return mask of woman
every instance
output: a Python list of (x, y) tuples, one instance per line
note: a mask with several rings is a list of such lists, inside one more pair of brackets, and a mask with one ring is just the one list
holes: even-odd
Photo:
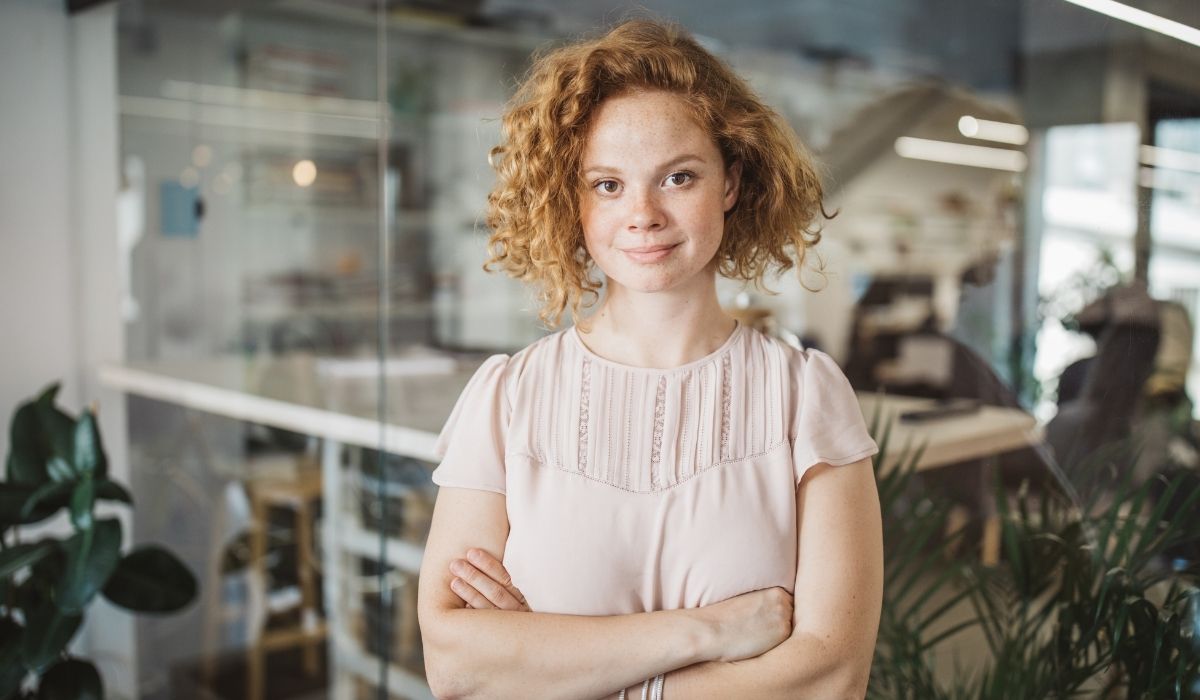
[[(720, 309), (714, 275), (758, 281), (770, 265), (786, 271), (820, 238), (810, 227), (821, 211), (819, 182), (795, 138), (732, 71), (677, 28), (640, 20), (620, 25), (599, 39), (559, 49), (538, 60), (504, 117), (504, 142), (492, 152), (500, 181), (489, 199), (492, 260), (517, 277), (541, 285), (544, 321), (556, 322), (568, 305), (576, 324), (511, 355), (490, 356), (465, 388), (438, 441), (440, 490), (420, 576), (419, 610), (429, 683), (438, 697), (602, 698), (626, 694), (669, 698), (860, 697), (864, 695), (881, 607), (883, 538), (870, 456), (876, 452), (847, 381), (827, 355), (793, 348), (741, 325)], [(604, 303), (587, 319), (581, 318), (582, 299), (602, 287), (587, 276), (592, 266), (604, 273)]]

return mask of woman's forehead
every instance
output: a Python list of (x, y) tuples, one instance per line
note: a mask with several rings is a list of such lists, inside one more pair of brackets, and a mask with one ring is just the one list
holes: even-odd
[(717, 147), (709, 134), (695, 118), (694, 112), (685, 99), (672, 93), (657, 91), (651, 92), (628, 93), (608, 98), (599, 105), (588, 130), (584, 152), (584, 166), (596, 164), (591, 161), (635, 153), (653, 161), (653, 156), (677, 158), (687, 153), (706, 161), (717, 153)]

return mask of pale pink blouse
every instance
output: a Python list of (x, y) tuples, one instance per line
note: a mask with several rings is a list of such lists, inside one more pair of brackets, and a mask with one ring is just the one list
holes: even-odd
[(463, 391), (434, 449), (442, 460), (432, 477), (439, 486), (479, 489), (505, 494), (510, 528), (502, 561), (535, 612), (605, 615), (705, 606), (749, 591), (777, 586), (793, 591), (796, 573), (797, 521), (795, 491), (805, 471), (819, 462), (843, 466), (877, 453), (851, 387), (833, 360), (817, 350), (800, 350), (740, 324), (721, 348), (699, 360), (668, 370), (629, 367), (600, 357), (586, 348), (572, 327), (543, 338), (511, 356), (494, 354), (483, 363)]

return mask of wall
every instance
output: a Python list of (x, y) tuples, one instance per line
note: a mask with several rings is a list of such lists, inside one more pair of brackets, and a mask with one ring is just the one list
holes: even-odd
[(72, 406), (80, 399), (77, 338), (72, 302), (77, 293), (71, 254), (71, 214), (67, 205), (72, 184), (70, 156), (70, 26), (60, 3), (47, 0), (17, 0), (0, 4), (0, 151), (0, 299), (0, 328), (5, 329), (0, 376), (0, 416), (6, 429), (0, 439), (0, 451), (7, 455), (9, 422), (14, 403), (36, 392), (52, 379), (65, 379), (62, 399)]
[[(123, 331), (117, 313), (115, 223), (117, 177), (115, 7), (110, 4), (68, 17), (63, 0), (6, 0), (0, 4), (0, 182), (0, 310), (0, 324), (5, 336), (0, 352), (0, 454), (8, 454), (8, 424), (15, 404), (57, 379), (64, 384), (59, 401), (69, 410), (96, 403), (114, 477), (126, 482), (124, 399), (99, 389), (95, 369), (99, 364), (121, 360)], [(135, 696), (131, 617), (100, 602), (91, 609), (87, 624), (76, 639), (76, 651), (94, 659), (104, 676), (110, 698)], [(51, 522), (49, 528), (65, 527), (65, 523)]]

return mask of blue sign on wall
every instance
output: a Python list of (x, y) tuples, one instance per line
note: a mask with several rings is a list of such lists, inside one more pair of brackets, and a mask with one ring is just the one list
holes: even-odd
[(186, 187), (175, 180), (164, 180), (160, 187), (160, 209), (161, 231), (164, 236), (181, 237), (196, 237), (199, 230), (199, 187)]

